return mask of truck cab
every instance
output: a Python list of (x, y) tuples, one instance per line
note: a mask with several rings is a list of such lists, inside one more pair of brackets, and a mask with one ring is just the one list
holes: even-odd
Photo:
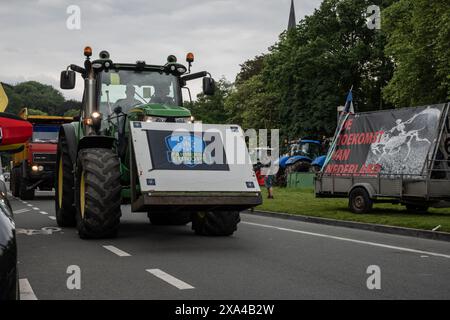
[(43, 115), (29, 115), (27, 107), (19, 113), (19, 117), (31, 123), (33, 128), (32, 136), (23, 146), (22, 151), (13, 155), (12, 160), (11, 189), (14, 196), (17, 196), (25, 200), (30, 200), (34, 198), (34, 194), (36, 189), (48, 191), (53, 189), (55, 172), (55, 168), (57, 145), (59, 128), (63, 124), (73, 121), (72, 117), (51, 116)]

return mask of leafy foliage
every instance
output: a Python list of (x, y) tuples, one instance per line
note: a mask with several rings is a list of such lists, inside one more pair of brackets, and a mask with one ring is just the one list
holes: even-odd
[(81, 103), (73, 100), (66, 101), (61, 92), (52, 87), (53, 86), (43, 84), (36, 81), (28, 81), (13, 85), (4, 85), (6, 94), (8, 95), (9, 103), (6, 111), (12, 113), (17, 114), (21, 109), (26, 107), (29, 109), (38, 110), (51, 115), (62, 115), (65, 111), (77, 106)]
[(398, 107), (405, 107), (415, 105), (422, 105), (443, 102), (450, 98), (450, 6), (448, 0), (399, 0), (385, 10), (383, 18), (385, 22), (384, 27), (388, 35), (388, 42), (386, 46), (386, 53), (390, 55), (395, 63), (395, 72), (391, 81), (384, 90), (384, 97)]

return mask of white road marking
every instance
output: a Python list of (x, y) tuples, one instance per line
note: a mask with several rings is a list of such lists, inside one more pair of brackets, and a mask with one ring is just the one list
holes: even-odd
[(41, 210), (39, 208), (35, 207), (34, 207), (32, 209), (37, 211)]
[(12, 212), (15, 214), (18, 214), (27, 212), (31, 211), (31, 209), (25, 208), (24, 209), (20, 209)]
[(27, 202), (25, 201), (20, 201), (24, 204), (27, 204)]
[(38, 300), (32, 289), (32, 288), (27, 278), (24, 279), (19, 279), (20, 301), (21, 300)]
[(56, 220), (56, 217), (54, 216), (48, 216), (49, 219)]
[(194, 289), (194, 287), (170, 275), (159, 269), (146, 269), (146, 271), (150, 273), (168, 283), (172, 285), (181, 290), (192, 289)]
[(27, 204), (27, 206), (32, 207), (32, 204)]
[(402, 251), (428, 255), (450, 259), (450, 255), (413, 249), (408, 248), (389, 245), (378, 243), (353, 239), (334, 236), (323, 234), (303, 231), (273, 226), (249, 222), (241, 222), (244, 224), (274, 229), (283, 231), (287, 231), (302, 234), (319, 237), (327, 238), (337, 240), (350, 242), (372, 246)]
[(130, 256), (131, 255), (126, 252), (121, 250), (116, 247), (109, 245), (104, 245), (103, 247), (108, 250), (119, 256), (123, 257), (128, 256)]
[(40, 213), (44, 215), (48, 215), (48, 213), (44, 211), (40, 211)]

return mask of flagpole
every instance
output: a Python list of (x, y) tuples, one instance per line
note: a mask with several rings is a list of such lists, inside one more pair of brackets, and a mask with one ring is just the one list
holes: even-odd
[[(349, 92), (345, 106), (344, 111), (340, 114), (336, 129), (333, 140), (332, 144), (328, 152), (324, 163), (321, 170), (321, 173), (323, 173), (323, 170), (329, 162), (336, 147), (338, 138), (343, 127), (350, 114), (349, 110), (347, 108), (347, 104), (349, 103), (348, 98), (352, 92), (353, 88), (353, 85), (352, 85)], [(350, 102), (351, 104), (353, 99), (353, 97)]]

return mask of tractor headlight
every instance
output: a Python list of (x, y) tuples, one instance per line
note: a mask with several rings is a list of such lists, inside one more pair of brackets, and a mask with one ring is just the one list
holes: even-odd
[(90, 117), (86, 118), (83, 120), (85, 125), (94, 126), (92, 127), (100, 128), (102, 119), (102, 114), (96, 111), (92, 113)]
[(145, 122), (166, 122), (167, 120), (167, 118), (163, 117), (147, 116), (145, 116), (144, 119)]
[(194, 117), (192, 116), (190, 117), (175, 118), (175, 122), (178, 123), (193, 123), (194, 121)]

